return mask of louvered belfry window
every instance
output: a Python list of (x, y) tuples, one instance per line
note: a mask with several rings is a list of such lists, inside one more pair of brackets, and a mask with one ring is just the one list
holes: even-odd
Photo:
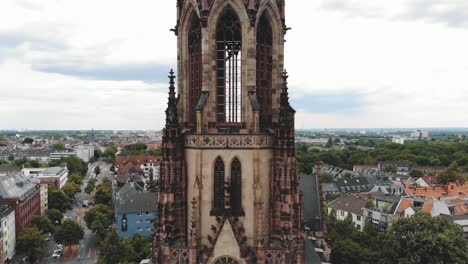
[(225, 187), (225, 166), (223, 160), (219, 157), (218, 157), (215, 163), (214, 172), (214, 189), (213, 212), (217, 215), (222, 214), (224, 210)]
[(188, 71), (189, 83), (189, 123), (195, 123), (195, 112), (194, 110), (198, 102), (202, 87), (202, 56), (201, 33), (201, 28), (200, 21), (196, 13), (194, 12), (192, 13), (188, 36), (189, 67)]
[(216, 107), (217, 121), (220, 123), (237, 123), (241, 122), (241, 60), (242, 36), (240, 20), (232, 7), (228, 6), (221, 14), (217, 24), (216, 40), (217, 54), (217, 70), (216, 74), (217, 80), (217, 88)]
[(235, 158), (232, 163), (231, 168), (231, 197), (230, 195), (231, 201), (230, 200), (231, 205), (232, 215), (237, 216), (241, 215), (243, 210), (242, 209), (242, 175), (241, 164), (239, 160), (240, 159)]
[(260, 115), (260, 123), (262, 127), (270, 127), (272, 120), (272, 30), (269, 19), (268, 14), (264, 13), (260, 18), (257, 27), (257, 64), (256, 75), (257, 79), (256, 83), (257, 89), (257, 97), (261, 108)]

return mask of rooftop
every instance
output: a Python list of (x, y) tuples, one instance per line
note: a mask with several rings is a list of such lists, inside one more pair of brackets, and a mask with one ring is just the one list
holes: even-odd
[(156, 212), (158, 204), (157, 197), (155, 193), (147, 192), (142, 192), (136, 189), (135, 185), (132, 183), (128, 183), (124, 186), (123, 186), (119, 192), (117, 201), (116, 202), (116, 213), (122, 214), (125, 213), (152, 212)]
[(350, 212), (357, 215), (362, 215), (362, 208), (366, 206), (367, 202), (367, 199), (350, 194), (345, 194), (340, 197), (336, 199), (329, 203), (328, 207), (330, 208), (337, 209), (345, 211)]
[(0, 195), (4, 198), (20, 198), (32, 189), (36, 188), (37, 184), (20, 172), (12, 172), (0, 177)]

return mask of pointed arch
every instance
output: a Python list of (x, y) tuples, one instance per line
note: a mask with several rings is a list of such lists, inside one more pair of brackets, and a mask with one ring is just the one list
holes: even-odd
[(231, 5), (226, 5), (218, 18), (216, 30), (216, 114), (217, 122), (222, 123), (241, 123), (241, 69), (242, 47), (242, 33), (241, 20)]
[(188, 122), (193, 124), (196, 120), (195, 119), (195, 108), (198, 102), (201, 93), (202, 87), (202, 33), (200, 20), (196, 12), (192, 10), (192, 13), (189, 24), (188, 33), (188, 70), (187, 68), (188, 76)]
[(272, 88), (273, 54), (273, 33), (271, 23), (271, 19), (266, 11), (261, 15), (257, 24), (256, 35), (256, 88), (257, 97), (260, 105), (260, 127), (265, 128), (271, 126), (272, 120)]
[(214, 185), (213, 196), (213, 207), (212, 214), (216, 215), (220, 215), (223, 213), (224, 209), (225, 186), (225, 167), (224, 162), (221, 157), (217, 157), (217, 158), (214, 165), (214, 182), (213, 187)]
[(242, 202), (242, 168), (240, 160), (236, 157), (235, 157), (231, 164), (231, 179), (230, 186), (231, 191), (230, 200), (231, 208), (231, 212), (233, 216), (239, 216), (243, 215)]

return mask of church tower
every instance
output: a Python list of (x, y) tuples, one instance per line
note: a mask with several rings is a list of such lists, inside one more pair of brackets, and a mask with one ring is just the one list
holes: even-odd
[(197, 263), (222, 264), (263, 263), (274, 264), (304, 263), (303, 211), (295, 158), (294, 139), (294, 109), (289, 105), (287, 75), (284, 68), (285, 0), (177, 0), (177, 24), (173, 30), (178, 37), (178, 78), (171, 70), (168, 106), (166, 112), (166, 125), (163, 131), (163, 157), (161, 162), (158, 219), (154, 242), (153, 257), (156, 263)]

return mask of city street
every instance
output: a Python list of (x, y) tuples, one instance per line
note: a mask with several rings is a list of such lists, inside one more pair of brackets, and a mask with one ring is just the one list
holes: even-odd
[[(96, 263), (97, 259), (97, 248), (95, 236), (85, 225), (84, 218), (87, 208), (83, 208), (83, 201), (85, 200), (92, 201), (92, 197), (84, 192), (89, 180), (93, 178), (96, 179), (96, 185), (101, 182), (104, 177), (112, 178), (111, 164), (100, 161), (89, 164), (87, 174), (84, 178), (80, 193), (76, 194), (72, 209), (64, 213), (65, 217), (78, 222), (83, 228), (85, 232), (83, 240), (80, 242), (78, 251), (73, 259), (67, 260), (52, 257), (53, 253), (57, 248), (57, 245), (52, 238), (47, 242), (46, 249), (46, 253), (41, 263)], [(17, 255), (11, 263), (20, 263), (23, 256)], [(101, 173), (96, 177), (94, 170), (97, 165), (101, 168)], [(64, 248), (65, 252), (69, 248)]]

